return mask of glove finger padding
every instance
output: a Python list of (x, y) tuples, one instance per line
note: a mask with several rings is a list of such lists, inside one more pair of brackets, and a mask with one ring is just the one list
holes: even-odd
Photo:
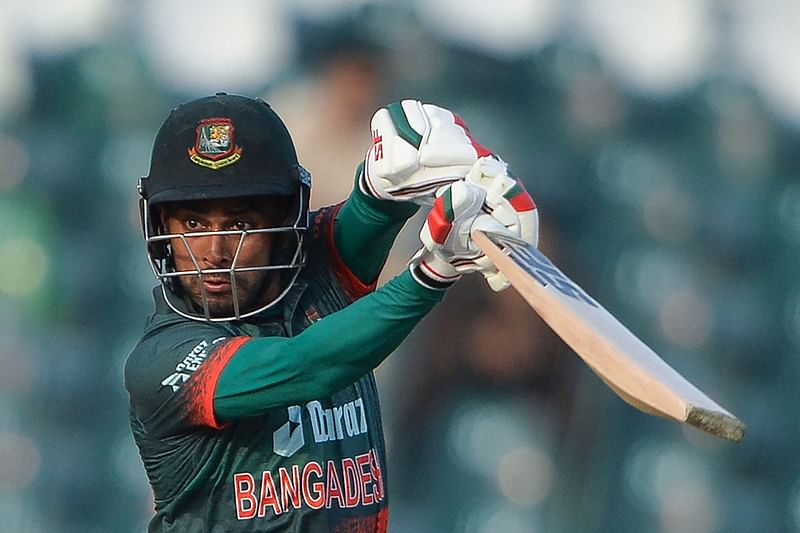
[(488, 233), (504, 234), (527, 242), (534, 246), (538, 245), (538, 212), (532, 198), (517, 180), (509, 176), (505, 163), (495, 157), (486, 157), (478, 160), (464, 180), (442, 188), (422, 229), (421, 237), (424, 247), (415, 257), (424, 273), (433, 278), (440, 284), (452, 283), (462, 274), (478, 271), (485, 277), (491, 289), (497, 292), (505, 289), (510, 285), (507, 279), (482, 252), (471, 238), (472, 232), (478, 230)]
[[(494, 156), (479, 159), (466, 177), (466, 181), (487, 189), (484, 210), (491, 214), (492, 225), (476, 224), (473, 230), (481, 230), (488, 233), (504, 233), (522, 240), (534, 246), (538, 246), (539, 226), (538, 213), (534, 200), (518, 180), (510, 176), (505, 162)], [(510, 283), (485, 256), (476, 260), (491, 289), (498, 292), (509, 287)]]
[(420, 232), (423, 248), (415, 254), (410, 263), (412, 272), (422, 284), (436, 288), (442, 288), (450, 285), (464, 273), (474, 271), (478, 267), (471, 261), (481, 253), (472, 240), (470, 232), (473, 223), (480, 214), (485, 198), (485, 190), (462, 181), (458, 181), (441, 190)]
[(495, 157), (486, 157), (478, 160), (466, 177), (467, 182), (472, 183), (486, 190), (486, 205), (493, 218), (500, 222), (518, 238), (525, 241), (534, 246), (538, 246), (538, 214), (534, 200), (524, 187), (520, 181), (509, 175), (506, 163)]
[(474, 255), (476, 250), (470, 236), (471, 224), (480, 213), (486, 196), (486, 191), (462, 181), (458, 181), (444, 189), (437, 198), (422, 228), (421, 237), (424, 246), (432, 251), (443, 250), (452, 255)]
[(479, 157), (491, 154), (489, 150), (477, 143), (463, 120), (449, 110), (430, 104), (424, 104), (416, 100), (405, 100), (399, 103), (393, 103), (377, 111), (371, 121), (373, 144), (367, 153), (364, 166), (358, 182), (362, 192), (373, 197), (398, 201), (410, 201), (422, 205), (431, 206), (435, 199), (435, 191), (445, 185), (464, 178)]

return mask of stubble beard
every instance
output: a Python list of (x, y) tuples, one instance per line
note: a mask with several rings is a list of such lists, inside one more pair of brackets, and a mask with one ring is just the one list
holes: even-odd
[[(205, 290), (205, 299), (208, 309), (208, 313), (211, 318), (235, 316), (234, 297), (238, 302), (239, 315), (244, 314), (265, 304), (273, 292), (275, 276), (265, 272), (247, 272), (235, 274), (236, 284), (236, 294), (233, 293), (232, 285), (228, 285), (223, 292), (215, 293)], [(204, 298), (201, 281), (198, 276), (191, 276), (181, 280), (182, 287), (191, 305), (201, 314), (205, 315)], [(224, 279), (229, 280), (230, 276), (226, 275)]]

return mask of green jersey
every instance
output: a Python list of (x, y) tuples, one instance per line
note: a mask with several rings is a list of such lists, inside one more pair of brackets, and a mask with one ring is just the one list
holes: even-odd
[[(406, 272), (376, 290), (353, 271), (374, 278), (404, 217), (387, 216), (354, 195), (338, 217), (336, 207), (318, 211), (311, 228), (306, 265), (280, 307), (243, 321), (211, 323), (188, 320), (169, 309), (159, 290), (154, 291), (157, 306), (142, 338), (129, 357), (124, 372), (130, 399), (130, 424), (155, 497), (155, 513), (148, 530), (155, 532), (211, 532), (322, 531), (359, 532), (386, 531), (388, 516), (388, 500), (380, 409), (372, 369), (399, 345), (415, 325), (444, 294), (421, 286)], [(378, 248), (367, 251), (359, 248), (372, 242)], [(347, 245), (338, 244), (343, 235), (352, 237)]]

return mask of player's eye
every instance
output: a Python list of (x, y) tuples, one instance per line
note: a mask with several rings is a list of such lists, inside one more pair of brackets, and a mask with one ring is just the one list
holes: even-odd
[(185, 224), (186, 228), (192, 230), (197, 229), (200, 227), (200, 223), (195, 219), (190, 218), (185, 220)]
[(240, 231), (244, 231), (248, 230), (252, 228), (252, 224), (246, 221), (242, 220), (238, 220), (233, 224), (233, 228)]

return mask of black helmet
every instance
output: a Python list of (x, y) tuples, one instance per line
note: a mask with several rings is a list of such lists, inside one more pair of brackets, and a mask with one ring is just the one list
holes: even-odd
[[(153, 147), (149, 175), (139, 180), (140, 210), (148, 253), (155, 276), (160, 281), (165, 298), (172, 309), (189, 318), (214, 321), (231, 320), (252, 316), (275, 304), (287, 293), (304, 262), (303, 240), (308, 227), (308, 204), (311, 186), (311, 175), (298, 163), (294, 144), (284, 123), (266, 102), (260, 99), (218, 93), (213, 96), (201, 98), (181, 105), (173, 110), (158, 131)], [(239, 235), (240, 245), (248, 235), (262, 232), (278, 233), (282, 236), (278, 261), (256, 267), (248, 266), (246, 270), (277, 270), (282, 279), (280, 295), (256, 309), (240, 309), (235, 290), (236, 256), (228, 269), (202, 269), (195, 260), (196, 270), (176, 271), (171, 255), (171, 240), (187, 238), (185, 234), (166, 234), (154, 207), (165, 203), (258, 196), (284, 196), (290, 208), (285, 222), (278, 227), (225, 232)], [(222, 273), (230, 275), (233, 294), (233, 312), (229, 317), (210, 316), (205, 291), (201, 303), (183, 301), (180, 284), (175, 281), (182, 276), (202, 276)]]

